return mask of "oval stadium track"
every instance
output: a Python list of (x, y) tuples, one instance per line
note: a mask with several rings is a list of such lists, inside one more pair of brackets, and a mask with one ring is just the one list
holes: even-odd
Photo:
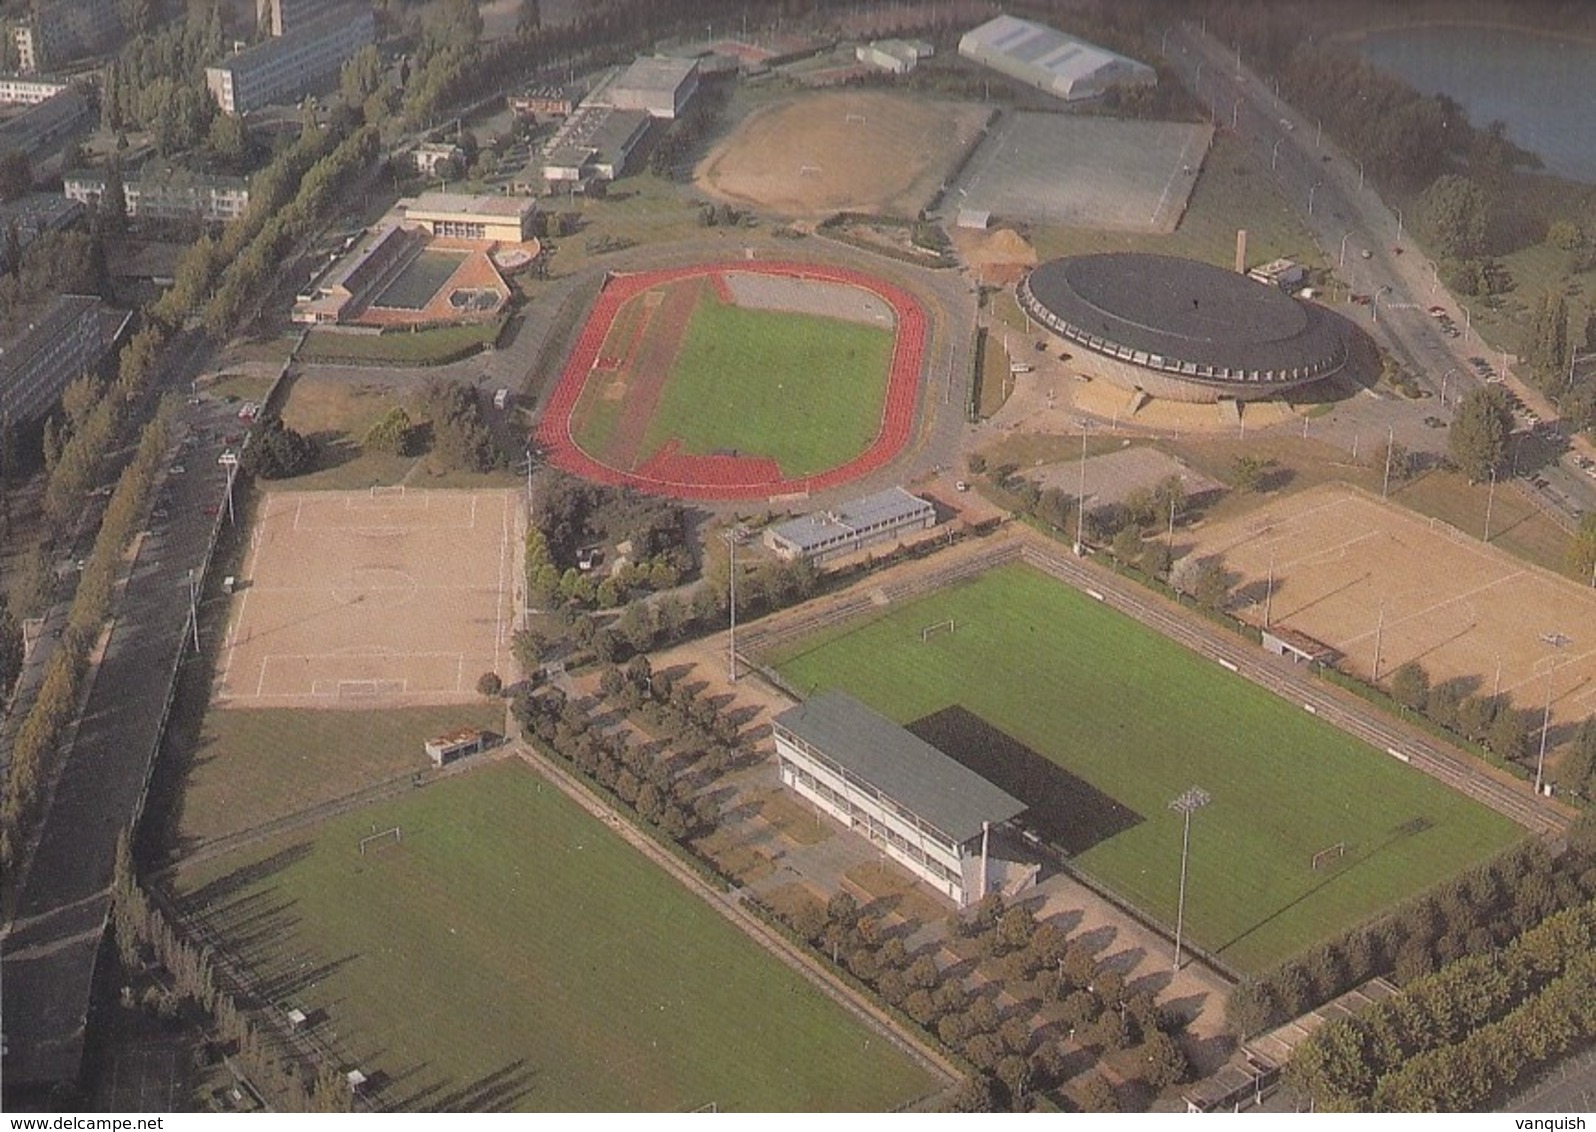
[[(647, 493), (702, 501), (734, 501), (819, 492), (857, 480), (881, 469), (903, 450), (911, 436), (928, 341), (928, 320), (923, 307), (908, 290), (865, 272), (829, 264), (794, 261), (749, 260), (720, 262), (610, 277), (589, 312), (534, 436), (551, 464), (565, 471), (603, 483), (628, 486)], [(870, 447), (854, 459), (813, 476), (782, 479), (770, 460), (737, 456), (695, 456), (667, 450), (634, 471), (613, 468), (592, 457), (574, 441), (571, 418), (621, 306), (650, 288), (707, 275), (715, 284), (727, 273), (762, 274), (857, 287), (878, 297), (894, 311), (896, 327), (881, 425)]]

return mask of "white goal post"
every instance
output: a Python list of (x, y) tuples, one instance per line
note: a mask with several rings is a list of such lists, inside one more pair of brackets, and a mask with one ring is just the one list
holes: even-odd
[(1314, 853), (1311, 862), (1311, 871), (1318, 871), (1330, 865), (1344, 856), (1346, 847), (1345, 842), (1340, 842)]
[(383, 841), (391, 838), (395, 844), (402, 844), (402, 828), (397, 825), (386, 829), (374, 832), (360, 839), (358, 846), (359, 855), (366, 855), (368, 848), (373, 846), (380, 848)]
[(952, 618), (925, 625), (920, 631), (920, 639), (922, 643), (927, 642), (936, 632), (945, 631), (951, 635), (956, 631), (956, 623)]

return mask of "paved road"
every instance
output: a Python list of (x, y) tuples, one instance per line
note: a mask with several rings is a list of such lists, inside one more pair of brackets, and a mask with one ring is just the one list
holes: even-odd
[[(1382, 202), (1357, 161), (1340, 153), (1317, 126), (1278, 97), (1268, 83), (1246, 69), (1233, 50), (1187, 24), (1177, 24), (1163, 38), (1166, 61), (1209, 109), (1218, 126), (1231, 129), (1271, 172), (1343, 281), (1355, 292), (1373, 297), (1370, 307), (1345, 307), (1345, 312), (1367, 330), (1436, 397), (1426, 413), (1445, 410), (1440, 403), (1443, 388), (1448, 405), (1484, 383), (1468, 359), (1485, 357), (1543, 420), (1555, 421), (1556, 410), (1546, 399), (1511, 376), (1512, 357), (1490, 349), (1472, 329), (1472, 310), (1451, 296), (1438, 279), (1438, 268), (1412, 241), (1403, 216)], [(1556, 447), (1543, 452), (1546, 487), (1526, 483), (1544, 509), (1570, 524), (1585, 510), (1596, 510), (1596, 481), (1580, 472), (1566, 452), (1570, 441), (1559, 437)], [(1461, 331), (1458, 338), (1447, 337), (1429, 307), (1444, 308)], [(1437, 442), (1424, 443), (1418, 446), (1439, 450)]]
[[(30, 866), (18, 885), (14, 917), (3, 942), (4, 976), (3, 1001), (7, 1046), (4, 1068), (7, 1086), (75, 1079), (81, 1055), (95, 959), (103, 932), (116, 842), (141, 809), (174, 672), (187, 641), (188, 572), (201, 566), (225, 495), (226, 471), (215, 463), (223, 444), (194, 440), (171, 452), (170, 468), (156, 504), (168, 517), (152, 523), (127, 571), (104, 657), (93, 673), (77, 731), (61, 769)], [(188, 424), (219, 433), (238, 424), (228, 407), (211, 403), (189, 408)]]

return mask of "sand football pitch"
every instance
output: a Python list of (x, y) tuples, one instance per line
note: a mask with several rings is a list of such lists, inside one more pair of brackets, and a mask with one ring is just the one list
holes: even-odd
[(364, 708), (396, 704), (443, 704), (477, 700), (476, 683), (489, 670), (507, 680), (523, 532), (518, 493), (507, 491), (423, 491), (379, 488), (368, 491), (271, 493), (265, 497), (233, 600), (215, 700), (222, 706)]

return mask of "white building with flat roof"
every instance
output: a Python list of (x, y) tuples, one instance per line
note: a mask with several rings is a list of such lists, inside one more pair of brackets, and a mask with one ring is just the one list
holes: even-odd
[(1027, 808), (1024, 804), (935, 747), (841, 691), (829, 690), (775, 716), (772, 725), (781, 781), (853, 831), (867, 838), (887, 855), (962, 907), (981, 900), (993, 885), (987, 841), (990, 828), (1012, 820)]
[(1068, 102), (1099, 96), (1114, 86), (1155, 86), (1158, 77), (1152, 67), (1039, 23), (1002, 14), (965, 34), (959, 42), (960, 55)]
[(428, 192), (412, 199), (398, 202), (406, 222), (424, 228), (433, 236), (504, 242), (527, 242), (533, 238), (532, 226), (537, 202), (525, 197)]
[(900, 487), (894, 487), (826, 510), (814, 512), (767, 528), (762, 538), (763, 544), (787, 561), (803, 557), (817, 564), (871, 546), (894, 540), (906, 532), (932, 528), (936, 522), (936, 512), (932, 504)]
[(43, 102), (67, 89), (69, 84), (67, 80), (37, 75), (21, 74), (0, 74), (0, 103), (16, 105), (31, 105)]
[(619, 110), (641, 110), (656, 118), (673, 119), (682, 113), (696, 92), (699, 84), (699, 66), (697, 60), (655, 56), (638, 58), (606, 87), (586, 101), (591, 104), (609, 106)]
[(206, 69), (206, 86), (223, 112), (237, 116), (274, 103), (293, 102), (333, 81), (344, 63), (375, 38), (374, 14), (368, 4), (352, 4), (324, 12), (298, 28), (245, 49)]

